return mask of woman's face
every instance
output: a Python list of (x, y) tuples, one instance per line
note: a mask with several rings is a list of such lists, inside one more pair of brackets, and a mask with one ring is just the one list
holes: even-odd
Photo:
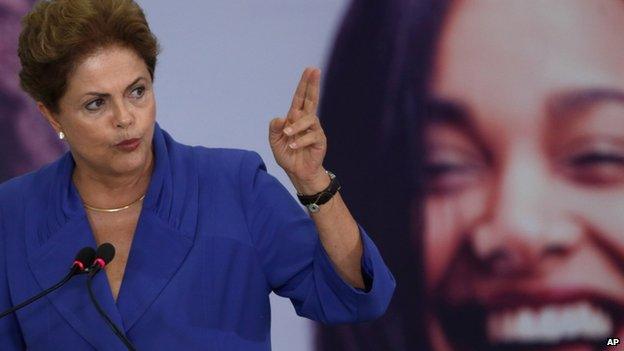
[[(144, 170), (151, 159), (151, 149), (155, 117), (155, 99), (150, 74), (144, 61), (131, 49), (120, 46), (109, 46), (98, 50), (81, 61), (69, 78), (67, 91), (59, 102), (59, 114), (47, 118), (56, 130), (64, 133), (78, 167), (99, 175), (116, 176)], [(129, 145), (118, 145), (131, 139), (139, 140)], [(50, 112), (43, 112), (49, 117)]]
[(595, 350), (604, 348), (607, 337), (624, 337), (624, 39), (624, 3), (617, 0), (587, 0), (517, 1), (457, 1), (451, 9), (438, 44), (431, 88), (430, 115), (426, 131), (428, 183), (425, 238), (428, 294), (433, 307), (430, 314), (432, 342), (437, 349), (508, 350)]

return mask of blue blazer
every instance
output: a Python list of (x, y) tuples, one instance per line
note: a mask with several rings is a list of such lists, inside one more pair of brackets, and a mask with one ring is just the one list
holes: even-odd
[[(368, 291), (358, 290), (345, 283), (334, 269), (319, 239), (314, 223), (282, 185), (267, 173), (260, 157), (254, 152), (188, 146), (178, 143), (156, 125), (154, 136), (155, 166), (137, 226), (118, 298), (115, 303), (104, 273), (94, 279), (95, 295), (107, 313), (139, 350), (270, 350), (270, 292), (290, 298), (298, 314), (325, 323), (346, 323), (370, 320), (383, 314), (393, 294), (395, 282), (375, 246), (362, 228), (364, 248), (362, 271), (371, 279)], [(35, 172), (10, 180), (0, 186), (0, 311), (8, 308), (54, 284), (66, 274), (76, 252), (83, 247), (96, 245), (79, 195), (71, 180), (74, 161), (69, 152), (57, 161)], [(55, 292), (12, 315), (0, 320), (0, 350), (123, 350), (124, 346), (102, 320), (89, 300), (84, 275), (79, 275)]]

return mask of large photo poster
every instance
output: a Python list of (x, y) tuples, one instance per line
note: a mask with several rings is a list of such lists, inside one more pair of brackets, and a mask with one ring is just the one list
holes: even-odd
[(17, 73), (19, 69), (19, 62), (17, 54), (17, 46), (20, 29), (20, 20), (30, 9), (34, 1), (30, 0), (0, 0), (0, 55), (0, 147), (3, 151), (0, 155), (0, 182), (33, 170), (55, 159), (64, 150), (52, 130), (40, 115), (32, 101), (20, 88)]
[(321, 328), (319, 342), (321, 350), (604, 350), (609, 340), (624, 336), (624, 221), (624, 40), (624, 2), (616, 0), (441, 1), (437, 0), (355, 1), (351, 6), (340, 29), (329, 64), (321, 117), (330, 141), (328, 166), (343, 178), (343, 193), (356, 217), (373, 234), (397, 279), (397, 294), (384, 319), (370, 325)]

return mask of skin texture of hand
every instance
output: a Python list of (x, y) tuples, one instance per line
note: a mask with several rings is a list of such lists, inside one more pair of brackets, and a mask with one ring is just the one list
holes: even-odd
[[(315, 194), (325, 189), (331, 182), (323, 167), (323, 162), (327, 149), (327, 140), (316, 115), (318, 106), (320, 85), (320, 70), (307, 67), (304, 71), (294, 94), (291, 106), (286, 118), (276, 118), (271, 121), (269, 129), (269, 139), (274, 156), (278, 164), (284, 169), (298, 192), (308, 195)], [(350, 285), (357, 288), (364, 288), (361, 266), (363, 247), (358, 226), (338, 192), (331, 200), (320, 206), (320, 211), (310, 214), (317, 228), (321, 242), (339, 275)]]
[(327, 148), (327, 142), (318, 117), (316, 116), (319, 99), (320, 81), (320, 70), (313, 68), (308, 68), (304, 71), (294, 94), (291, 106), (286, 117), (273, 119), (270, 124), (269, 141), (275, 158), (279, 166), (283, 168), (293, 183), (298, 192), (309, 195), (322, 191), (329, 183), (329, 179), (322, 166)]

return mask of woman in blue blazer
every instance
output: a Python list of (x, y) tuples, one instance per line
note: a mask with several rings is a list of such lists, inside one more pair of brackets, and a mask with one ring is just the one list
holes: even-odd
[[(94, 281), (95, 297), (122, 333), (138, 350), (270, 350), (270, 311), (268, 295), (271, 291), (291, 299), (298, 314), (325, 323), (345, 323), (371, 320), (384, 313), (394, 290), (394, 281), (372, 241), (351, 216), (338, 191), (337, 178), (323, 168), (327, 142), (316, 115), (320, 75), (318, 69), (305, 69), (287, 116), (270, 121), (269, 140), (277, 163), (285, 170), (310, 214), (305, 213), (280, 183), (268, 173), (258, 154), (246, 151), (192, 147), (178, 143), (156, 124), (153, 79), (158, 47), (141, 10), (132, 0), (60, 0), (40, 2), (25, 19), (19, 45), (21, 85), (33, 98), (52, 127), (71, 150), (55, 162), (35, 172), (10, 180), (0, 186), (0, 309), (6, 309), (52, 285), (65, 275), (75, 253), (81, 248), (111, 242), (117, 249), (116, 257)], [(0, 349), (7, 350), (120, 350), (125, 344), (111, 331), (90, 302), (82, 274), (41, 300), (0, 320)]]

